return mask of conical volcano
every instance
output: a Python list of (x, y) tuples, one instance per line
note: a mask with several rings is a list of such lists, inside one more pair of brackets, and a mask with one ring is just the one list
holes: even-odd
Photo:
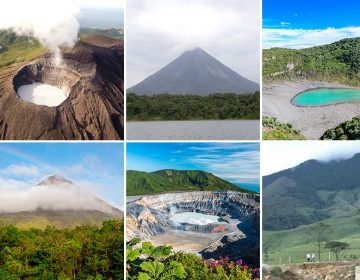
[(128, 92), (144, 95), (158, 94), (162, 93), (177, 94), (183, 94), (206, 95), (216, 93), (252, 93), (259, 90), (259, 84), (258, 84), (243, 77), (200, 48), (187, 51), (166, 66), (136, 85), (128, 89)]

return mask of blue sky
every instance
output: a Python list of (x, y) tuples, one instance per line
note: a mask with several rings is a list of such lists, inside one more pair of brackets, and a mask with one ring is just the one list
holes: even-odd
[(212, 173), (237, 185), (246, 188), (259, 191), (259, 174), (260, 170), (259, 163), (259, 143), (128, 143), (126, 147), (127, 151), (127, 170), (138, 170), (150, 172), (162, 169), (202, 170)]
[(301, 48), (330, 43), (348, 37), (360, 37), (360, 18), (358, 14), (360, 9), (360, 2), (355, 0), (331, 1), (318, 0), (314, 1), (306, 0), (296, 1), (292, 0), (263, 0), (263, 48), (275, 47)]
[(123, 208), (123, 181), (124, 176), (123, 167), (123, 143), (12, 143), (0, 143), (0, 191), (11, 191), (12, 186), (14, 192), (20, 188), (24, 191), (29, 190), (36, 184), (48, 176), (56, 174), (64, 177), (72, 181), (88, 188), (90, 192), (94, 193), (99, 197), (117, 207)]

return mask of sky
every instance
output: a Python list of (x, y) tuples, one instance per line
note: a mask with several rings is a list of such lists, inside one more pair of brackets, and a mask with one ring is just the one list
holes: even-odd
[(123, 143), (58, 143), (0, 143), (0, 193), (17, 192), (21, 191), (21, 193), (31, 192), (32, 187), (50, 175), (60, 175), (86, 189), (90, 192), (114, 206), (123, 209), (124, 193), (124, 188)]
[(317, 45), (321, 45), (334, 42), (344, 38), (355, 37), (360, 37), (360, 19), (359, 15), (360, 6), (360, 2), (356, 0), (330, 1), (320, 0), (303, 0), (299, 1), (291, 0), (263, 0), (263, 48), (278, 47), (294, 48), (298, 49)]
[(244, 77), (259, 83), (260, 77), (260, 61), (259, 57), (260, 47), (260, 1), (246, 0), (229, 0), (225, 1), (213, 0), (194, 0), (190, 1), (178, 0), (132, 0), (127, 2), (126, 9), (127, 73), (127, 87), (131, 87), (162, 68), (186, 51), (197, 47), (201, 47), (220, 61)]
[(360, 152), (360, 147), (359, 143), (351, 141), (273, 141), (266, 141), (262, 143), (261, 150), (261, 154), (262, 160), (261, 165), (262, 175), (268, 175), (286, 169), (294, 167), (307, 160), (314, 159), (324, 161), (344, 159), (350, 158), (355, 154)]
[(259, 191), (259, 174), (260, 170), (259, 161), (259, 143), (190, 143), (127, 143), (126, 150), (127, 163), (126, 170), (136, 170), (150, 172), (158, 170), (167, 169), (194, 170), (201, 170), (209, 172), (234, 184), (252, 190)]
[(90, 6), (107, 7), (120, 8), (124, 8), (124, 4), (125, 0), (74, 0), (75, 2), (76, 3), (81, 6)]

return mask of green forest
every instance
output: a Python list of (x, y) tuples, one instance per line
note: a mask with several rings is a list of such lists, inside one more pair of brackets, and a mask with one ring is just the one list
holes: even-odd
[(139, 239), (134, 239), (127, 243), (126, 255), (127, 262), (126, 267), (128, 280), (179, 280), (183, 279), (190, 280), (222, 280), (226, 279), (231, 280), (246, 280), (259, 279), (260, 275), (258, 268), (251, 268), (242, 262), (242, 260), (232, 261), (227, 258), (216, 260), (204, 260), (193, 254), (181, 252), (174, 253), (171, 246), (155, 246), (149, 242), (145, 242), (141, 244)]
[(160, 94), (150, 96), (131, 93), (127, 94), (127, 120), (132, 121), (169, 120), (188, 120), (233, 119), (259, 119), (260, 112), (260, 94), (258, 92), (251, 94), (243, 94), (219, 93), (206, 96), (190, 95), (182, 95)]
[(334, 128), (327, 130), (320, 139), (323, 140), (359, 140), (360, 138), (360, 116), (356, 116), (351, 120), (341, 123), (337, 126)]
[(251, 191), (238, 187), (229, 182), (218, 177), (208, 172), (196, 170), (175, 170), (170, 169), (166, 170), (161, 170), (149, 173), (141, 171), (129, 170), (127, 172), (127, 195), (131, 196), (161, 193), (185, 191), (223, 191), (225, 190), (252, 193)]
[(72, 229), (58, 229), (49, 226), (42, 230), (34, 228), (23, 230), (11, 225), (0, 227), (0, 279), (5, 280), (28, 279), (60, 280), (71, 279), (101, 280), (104, 279), (123, 279), (124, 253), (123, 247), (124, 241), (124, 225), (122, 221), (109, 220), (104, 222), (100, 228), (95, 226), (86, 225), (77, 227)]
[(343, 83), (355, 86), (360, 86), (360, 38), (347, 38), (330, 44), (297, 50), (293, 49), (278, 48), (274, 48), (263, 50), (263, 81), (280, 80), (296, 78), (313, 80), (317, 79), (326, 81)]

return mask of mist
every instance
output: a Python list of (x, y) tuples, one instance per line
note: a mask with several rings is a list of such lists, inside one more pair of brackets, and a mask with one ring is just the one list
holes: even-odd
[(85, 189), (84, 187), (70, 184), (47, 185), (35, 186), (30, 188), (26, 188), (21, 184), (16, 185), (14, 181), (10, 182), (11, 183), (2, 182), (0, 189), (0, 213), (15, 213), (25, 211), (34, 211), (39, 209), (56, 211), (69, 210), (96, 210), (107, 213), (113, 213), (113, 207), (106, 203), (90, 192)]
[(25, 35), (35, 37), (44, 46), (49, 48), (54, 57), (54, 64), (59, 65), (62, 61), (60, 47), (73, 47), (77, 40), (79, 28), (79, 23), (76, 17), (80, 13), (80, 8), (74, 1), (70, 0), (53, 1), (45, 0), (34, 0), (30, 1), (22, 0), (12, 0), (1, 6), (0, 29), (11, 29), (19, 35)]

